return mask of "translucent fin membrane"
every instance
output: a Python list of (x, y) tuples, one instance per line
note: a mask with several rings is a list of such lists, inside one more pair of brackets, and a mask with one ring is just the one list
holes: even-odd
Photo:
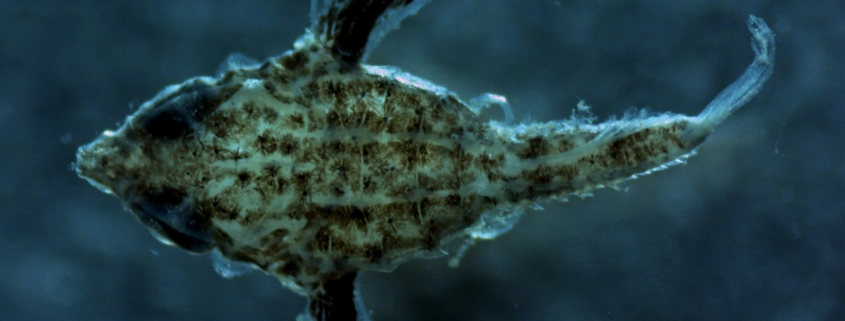
[(238, 53), (234, 53), (229, 55), (225, 61), (220, 65), (215, 73), (216, 77), (220, 77), (228, 71), (237, 69), (254, 68), (259, 66), (260, 62), (245, 55)]
[(504, 96), (490, 93), (485, 93), (481, 95), (470, 100), (468, 104), (470, 108), (476, 113), (480, 113), (482, 109), (487, 108), (493, 105), (500, 105), (504, 114), (504, 123), (509, 124), (513, 123), (514, 119), (514, 115), (512, 110), (507, 100)]
[(232, 261), (224, 257), (216, 247), (211, 253), (211, 258), (215, 271), (224, 278), (234, 278), (249, 273), (258, 269), (255, 265), (248, 263)]
[(748, 27), (752, 34), (752, 48), (755, 54), (755, 59), (752, 63), (739, 78), (726, 88), (710, 102), (702, 113), (697, 117), (705, 127), (712, 128), (722, 122), (730, 115), (754, 97), (772, 74), (775, 55), (775, 38), (774, 34), (763, 20), (755, 16), (751, 15), (748, 22)]
[(311, 19), (312, 25), (311, 29), (319, 40), (328, 44), (334, 54), (345, 62), (355, 64), (364, 61), (387, 33), (396, 28), (403, 19), (414, 14), (428, 2), (428, 0), (383, 0), (379, 1), (359, 0), (312, 0)]

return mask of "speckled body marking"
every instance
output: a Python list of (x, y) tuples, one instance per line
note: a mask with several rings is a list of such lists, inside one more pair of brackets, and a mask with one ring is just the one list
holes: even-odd
[(568, 121), (512, 125), (480, 119), (477, 106), (469, 106), (448, 91), (390, 67), (365, 66), (359, 63), (382, 34), (373, 33), (384, 23), (388, 29), (423, 5), (417, 1), (341, 1), (314, 3), (313, 27), (288, 53), (255, 66), (235, 66), (217, 78), (199, 77), (168, 88), (145, 104), (116, 131), (110, 131), (78, 152), (77, 172), (97, 186), (114, 194), (162, 240), (196, 253), (216, 249), (230, 260), (250, 263), (278, 277), (286, 286), (310, 297), (309, 316), (318, 319), (366, 318), (366, 314), (352, 301), (355, 273), (365, 270), (388, 271), (408, 259), (440, 255), (444, 244), (467, 237), (491, 238), (511, 227), (522, 207), (544, 200), (580, 194), (665, 166), (690, 154), (723, 119), (751, 97), (770, 74), (774, 50), (771, 33), (757, 17), (750, 21), (758, 57), (743, 77), (696, 117), (676, 115), (629, 115), (620, 120), (596, 124), (576, 118)]

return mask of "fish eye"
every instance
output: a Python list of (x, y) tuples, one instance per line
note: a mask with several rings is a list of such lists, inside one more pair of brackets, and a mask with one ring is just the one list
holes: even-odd
[(192, 83), (184, 86), (155, 106), (149, 115), (141, 120), (142, 126), (147, 133), (155, 138), (167, 140), (182, 138), (193, 133), (195, 125), (203, 116), (216, 107), (216, 94), (220, 91), (200, 81), (195, 81)]
[(153, 137), (170, 140), (183, 137), (193, 132), (193, 119), (178, 108), (169, 102), (153, 112), (147, 120), (143, 127)]

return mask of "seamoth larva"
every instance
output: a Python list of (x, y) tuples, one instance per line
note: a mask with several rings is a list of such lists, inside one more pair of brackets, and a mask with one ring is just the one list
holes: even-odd
[(285, 286), (310, 298), (303, 320), (369, 320), (354, 285), (359, 270), (389, 271), (406, 260), (445, 255), (441, 247), (455, 240), (491, 239), (511, 228), (524, 208), (540, 201), (580, 194), (677, 163), (689, 156), (717, 125), (757, 93), (773, 71), (774, 35), (760, 18), (749, 17), (755, 59), (742, 76), (716, 97), (699, 116), (637, 114), (597, 124), (583, 118), (517, 125), (480, 119), (478, 110), (491, 104), (507, 106), (502, 96), (487, 94), (466, 104), (447, 90), (394, 68), (360, 64), (381, 37), (428, 2), (423, 0), (313, 0), (310, 29), (294, 44), (294, 49), (260, 64), (234, 64), (220, 77), (197, 77), (167, 88), (145, 103), (117, 131), (107, 131), (77, 152), (76, 172), (106, 193), (112, 193), (162, 241), (198, 254), (212, 250), (229, 261), (248, 263), (279, 278)]

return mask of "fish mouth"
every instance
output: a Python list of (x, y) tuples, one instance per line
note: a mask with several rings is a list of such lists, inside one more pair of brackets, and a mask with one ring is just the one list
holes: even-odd
[(88, 144), (82, 146), (77, 150), (74, 168), (78, 176), (88, 181), (91, 185), (108, 194), (114, 194), (119, 171), (117, 169), (121, 161), (115, 157), (124, 154), (112, 141), (115, 134), (110, 131), (105, 131), (99, 138)]

